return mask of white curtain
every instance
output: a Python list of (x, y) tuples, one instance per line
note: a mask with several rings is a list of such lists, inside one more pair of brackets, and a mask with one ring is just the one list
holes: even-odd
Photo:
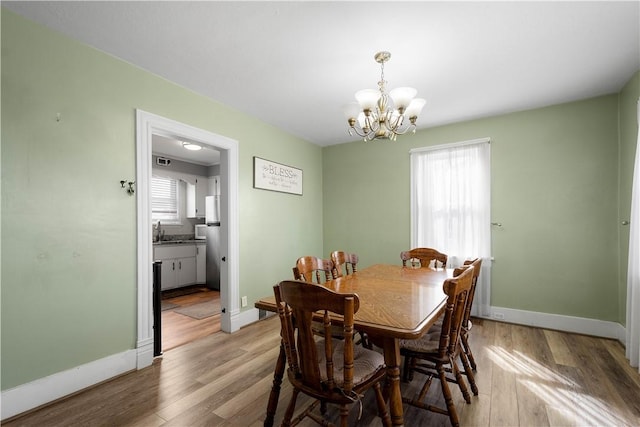
[(636, 151), (632, 191), (632, 197), (630, 223), (629, 250), (628, 266), (627, 287), (626, 330), (626, 356), (630, 361), (631, 366), (638, 367), (640, 373), (640, 254), (640, 99), (638, 102), (638, 139)]
[(482, 257), (483, 261), (475, 296), (473, 310), (475, 315), (488, 316), (490, 308), (491, 244), (490, 185), (490, 148), (489, 138), (411, 150), (411, 247), (431, 247), (449, 255), (449, 267), (457, 267), (467, 258)]

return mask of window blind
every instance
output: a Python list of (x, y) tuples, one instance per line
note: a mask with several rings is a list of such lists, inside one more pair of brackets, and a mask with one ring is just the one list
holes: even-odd
[(177, 185), (178, 183), (176, 179), (154, 176), (151, 178), (151, 196), (152, 218), (155, 220), (178, 220), (178, 208)]

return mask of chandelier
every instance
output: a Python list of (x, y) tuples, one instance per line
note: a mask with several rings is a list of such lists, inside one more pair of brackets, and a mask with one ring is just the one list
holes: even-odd
[(392, 57), (388, 51), (377, 52), (374, 57), (381, 67), (381, 78), (378, 83), (379, 89), (364, 89), (355, 93), (356, 102), (350, 103), (344, 106), (344, 112), (349, 124), (349, 133), (352, 137), (354, 133), (363, 138), (365, 142), (377, 139), (387, 139), (395, 141), (398, 135), (406, 134), (410, 129), (415, 134), (417, 118), (426, 102), (423, 98), (415, 98), (417, 90), (410, 87), (398, 87), (386, 94), (384, 75), (384, 64)]

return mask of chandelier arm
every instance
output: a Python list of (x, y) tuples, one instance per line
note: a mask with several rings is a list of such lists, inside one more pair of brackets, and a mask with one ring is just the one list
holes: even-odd
[[(378, 122), (377, 121), (377, 114), (373, 113), (369, 113), (371, 114), (365, 115), (365, 122), (364, 120), (365, 126), (360, 128), (364, 131), (362, 132), (368, 133), (372, 132), (371, 131), (374, 127), (374, 123)], [(366, 131), (366, 129), (369, 129), (369, 132)]]
[(403, 135), (407, 133), (407, 132), (411, 130), (414, 134), (417, 126), (413, 123), (411, 123), (403, 130), (397, 129), (392, 133), (395, 133), (397, 135)]
[(352, 132), (356, 134), (357, 136), (362, 137), (366, 137), (370, 132), (369, 133), (365, 133), (362, 131), (357, 128), (359, 127), (351, 126), (349, 129), (349, 133), (352, 137)]
[(400, 126), (402, 124), (403, 120), (403, 115), (401, 114), (398, 115), (395, 120), (396, 121), (392, 120), (394, 111), (389, 111), (388, 114), (388, 119), (389, 127), (392, 128), (396, 128)]

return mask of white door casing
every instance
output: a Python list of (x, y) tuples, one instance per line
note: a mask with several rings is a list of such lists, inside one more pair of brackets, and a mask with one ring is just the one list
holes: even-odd
[(223, 311), (221, 318), (221, 330), (230, 333), (239, 329), (239, 263), (238, 188), (238, 141), (140, 110), (136, 110), (136, 175), (137, 215), (137, 369), (149, 366), (153, 360), (153, 281), (150, 188), (152, 165), (152, 134), (178, 139), (185, 139), (211, 146), (220, 152), (220, 180), (221, 192), (220, 209), (221, 231), (221, 255), (225, 260), (221, 265), (221, 304)]

